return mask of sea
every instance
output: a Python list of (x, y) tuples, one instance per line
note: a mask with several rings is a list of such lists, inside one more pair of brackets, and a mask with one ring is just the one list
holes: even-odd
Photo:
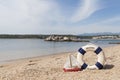
[(120, 42), (120, 40), (111, 39), (107, 39), (103, 40), (105, 39), (97, 40), (90, 40), (90, 42), (55, 42), (45, 41), (42, 39), (0, 39), (0, 62), (2, 62), (12, 60), (24, 58), (34, 57), (48, 55), (54, 54), (58, 54), (66, 52), (72, 52), (76, 51), (74, 52), (78, 51), (79, 48), (89, 43), (93, 43), (97, 45), (98, 45), (103, 48), (105, 47), (117, 45), (118, 44), (109, 44), (109, 42)]

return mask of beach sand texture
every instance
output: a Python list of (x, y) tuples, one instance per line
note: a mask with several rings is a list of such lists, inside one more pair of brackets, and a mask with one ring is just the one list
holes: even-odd
[[(0, 67), (0, 80), (120, 80), (120, 45), (116, 46), (104, 48), (104, 50), (106, 58), (106, 63), (104, 69), (100, 70), (85, 70), (77, 72), (64, 72), (63, 69), (64, 63), (65, 63), (67, 58), (69, 54), (70, 53), (63, 53), (55, 55), (45, 56), (33, 58), (24, 59), (13, 61), (7, 62), (9, 63), (1, 64)], [(92, 55), (93, 54), (86, 54), (90, 56), (86, 57), (86, 63), (88, 58), (89, 59), (88, 62), (94, 62)], [(73, 55), (77, 55), (73, 52), (72, 53)]]

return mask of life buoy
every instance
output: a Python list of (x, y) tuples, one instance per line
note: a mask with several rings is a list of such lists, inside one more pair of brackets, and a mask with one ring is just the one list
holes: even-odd
[[(103, 51), (102, 48), (94, 44), (90, 44), (92, 43), (89, 44), (82, 47), (78, 50), (77, 59), (77, 60), (80, 64), (81, 65), (81, 69), (102, 69), (104, 65), (105, 61), (105, 56)], [(91, 66), (85, 63), (85, 60), (84, 62), (83, 57), (89, 47), (90, 48), (95, 52), (93, 53), (96, 53), (98, 59), (96, 63), (97, 64), (95, 64)]]

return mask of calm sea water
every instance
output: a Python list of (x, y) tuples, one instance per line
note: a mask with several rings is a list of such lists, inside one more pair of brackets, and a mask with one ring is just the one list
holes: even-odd
[[(63, 52), (67, 52), (76, 51), (82, 46), (88, 44), (88, 42), (52, 42), (46, 41), (39, 39), (0, 39), (0, 61), (4, 61), (9, 60), (22, 58), (31, 57), (39, 56), (43, 55), (56, 54)], [(120, 42), (120, 40), (91, 40), (91, 43), (94, 43), (102, 47), (112, 46), (113, 45), (107, 43), (111, 42)]]

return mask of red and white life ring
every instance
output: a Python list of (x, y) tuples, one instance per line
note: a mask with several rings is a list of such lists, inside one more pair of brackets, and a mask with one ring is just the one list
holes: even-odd
[[(81, 65), (81, 69), (102, 69), (104, 65), (105, 61), (105, 56), (103, 51), (102, 48), (94, 44), (90, 44), (92, 43), (89, 44), (82, 47), (78, 50), (77, 59), (77, 60), (80, 64)], [(85, 63), (85, 60), (84, 62), (83, 57), (86, 52), (88, 48), (94, 49), (93, 50), (95, 54), (96, 52), (96, 54), (98, 58), (97, 62), (95, 62), (97, 63), (91, 66)]]

